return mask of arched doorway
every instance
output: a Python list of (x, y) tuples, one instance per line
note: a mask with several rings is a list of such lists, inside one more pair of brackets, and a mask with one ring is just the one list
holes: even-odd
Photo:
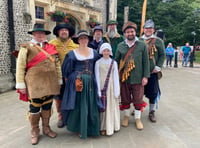
[(74, 27), (76, 33), (80, 30), (81, 26), (80, 28), (80, 23), (79, 22), (75, 17), (71, 15), (70, 19), (69, 17), (69, 22), (68, 23)]

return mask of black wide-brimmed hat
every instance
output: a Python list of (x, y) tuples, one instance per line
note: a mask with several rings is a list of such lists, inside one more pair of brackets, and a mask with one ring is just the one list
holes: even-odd
[(45, 32), (46, 35), (51, 34), (51, 32), (47, 30), (44, 29), (43, 24), (34, 24), (33, 30), (32, 31), (28, 31), (28, 34), (32, 34), (33, 32), (40, 31)]
[(69, 24), (65, 23), (61, 23), (57, 25), (56, 25), (53, 30), (53, 34), (57, 36), (58, 38), (58, 31), (63, 28), (66, 28), (69, 32), (69, 37), (72, 37), (74, 35), (75, 31), (73, 27)]
[(77, 36), (72, 38), (72, 41), (73, 39), (74, 43), (79, 44), (78, 42), (78, 38), (82, 36), (87, 36), (89, 38), (89, 42), (93, 40), (93, 37), (89, 35), (87, 31), (85, 30), (80, 30), (77, 34)]

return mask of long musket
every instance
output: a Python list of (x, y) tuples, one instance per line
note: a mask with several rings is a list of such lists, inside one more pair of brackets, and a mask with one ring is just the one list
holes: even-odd
[(148, 0), (144, 0), (142, 9), (142, 13), (141, 24), (140, 32), (140, 36), (142, 36), (144, 23), (145, 21), (146, 15), (147, 1)]

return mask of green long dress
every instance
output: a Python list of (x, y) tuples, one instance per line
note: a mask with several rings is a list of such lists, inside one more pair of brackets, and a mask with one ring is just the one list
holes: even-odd
[[(97, 87), (95, 78), (94, 73), (94, 65), (97, 59), (98, 59), (98, 55), (96, 51), (92, 51), (94, 55), (92, 59), (81, 60), (77, 60), (76, 55), (75, 57), (74, 51), (70, 51), (72, 52), (69, 52), (64, 61), (62, 69), (64, 78), (67, 78), (66, 85), (63, 98), (62, 100), (62, 104), (61, 109), (63, 113), (64, 119), (65, 124), (67, 125), (67, 129), (70, 131), (78, 133), (81, 135), (80, 138), (84, 139), (88, 136), (99, 136), (100, 127), (99, 112), (99, 99), (97, 95)], [(78, 74), (80, 74), (83, 84), (83, 90), (80, 92), (76, 92), (75, 89), (75, 80)]]

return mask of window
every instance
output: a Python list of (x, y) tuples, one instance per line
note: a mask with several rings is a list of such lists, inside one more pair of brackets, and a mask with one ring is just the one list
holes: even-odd
[(35, 14), (36, 18), (40, 19), (44, 19), (44, 7), (36, 6), (35, 7)]
[(34, 25), (38, 25), (44, 28), (46, 28), (43, 26), (45, 25), (41, 23), (37, 23)]

